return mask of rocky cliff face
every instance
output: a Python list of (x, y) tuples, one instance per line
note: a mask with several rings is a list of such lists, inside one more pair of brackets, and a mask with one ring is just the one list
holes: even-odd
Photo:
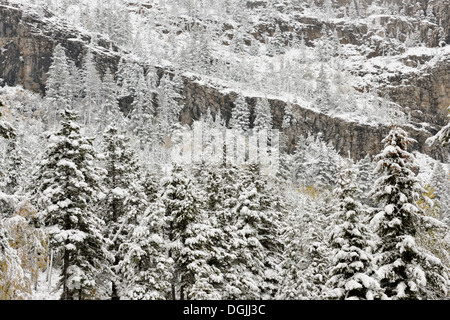
[[(46, 75), (50, 66), (54, 47), (60, 42), (66, 50), (67, 56), (79, 67), (87, 50), (85, 45), (91, 41), (90, 37), (70, 28), (54, 23), (49, 19), (42, 19), (26, 13), (18, 8), (0, 4), (0, 77), (3, 83), (12, 86), (20, 84), (25, 88), (36, 92), (45, 93)], [(116, 53), (117, 47), (112, 43), (99, 39), (97, 49), (94, 53), (94, 58), (97, 63), (98, 69), (103, 73), (110, 67), (114, 72), (121, 57)]]
[[(288, 138), (288, 148), (290, 152), (294, 150), (300, 135), (306, 136), (312, 133), (316, 134), (321, 132), (325, 141), (331, 141), (340, 154), (346, 156), (350, 153), (351, 157), (358, 160), (363, 158), (366, 154), (373, 155), (377, 154), (383, 147), (381, 141), (389, 133), (389, 127), (380, 125), (376, 126), (364, 125), (353, 122), (348, 122), (342, 119), (330, 117), (322, 113), (318, 113), (294, 104), (292, 107), (297, 123), (291, 126), (284, 132)], [(194, 81), (186, 80), (184, 92), (186, 106), (183, 111), (181, 117), (182, 122), (189, 123), (200, 118), (201, 114), (206, 113), (208, 106), (213, 115), (220, 111), (227, 121), (231, 118), (231, 113), (237, 94), (233, 92), (225, 94), (214, 88), (198, 84)], [(442, 161), (446, 160), (447, 151), (438, 144), (430, 147), (425, 144), (425, 140), (431, 136), (430, 131), (414, 129), (410, 127), (405, 128), (417, 142), (411, 146), (413, 150), (417, 150), (434, 158)], [(269, 99), (275, 128), (280, 129), (284, 114), (285, 102), (280, 100)], [(256, 98), (246, 97), (253, 116), (253, 110), (257, 102)]]
[[(53, 49), (59, 42), (65, 47), (68, 57), (80, 66), (91, 39), (78, 31), (62, 25), (54, 23), (51, 19), (40, 19), (11, 6), (0, 5), (0, 77), (4, 83), (11, 86), (21, 84), (24, 88), (45, 94), (46, 74), (50, 66)], [(414, 122), (420, 126), (420, 122), (428, 122), (433, 126), (420, 129), (406, 128), (418, 142), (413, 148), (440, 160), (447, 158), (447, 152), (438, 145), (429, 147), (423, 142), (438, 130), (446, 121), (446, 109), (449, 104), (449, 59), (444, 59), (432, 68), (409, 76), (404, 80), (401, 75), (393, 75), (392, 78), (378, 84), (378, 89), (387, 92), (392, 100), (409, 109)], [(349, 122), (304, 108), (300, 105), (294, 105), (293, 110), (298, 123), (286, 130), (289, 142), (289, 151), (293, 150), (300, 134), (317, 133), (322, 131), (325, 141), (330, 141), (344, 155), (350, 154), (355, 159), (360, 159), (366, 154), (376, 154), (380, 149), (382, 140), (390, 129), (385, 126), (372, 126)], [(228, 120), (237, 94), (202, 84), (190, 78), (184, 78), (185, 87), (183, 91), (185, 106), (180, 118), (183, 123), (189, 123), (198, 118), (210, 107), (213, 115), (219, 110)], [(99, 71), (103, 73), (108, 70), (115, 72), (120, 59), (118, 49), (114, 44), (102, 39), (98, 39), (94, 57)], [(354, 42), (363, 41), (367, 31), (365, 26), (360, 26), (358, 30), (343, 25), (335, 27), (341, 31), (342, 41)], [(270, 99), (275, 128), (280, 128), (283, 116), (285, 101)], [(310, 39), (320, 36), (321, 25), (312, 19), (308, 30)], [(257, 100), (252, 97), (246, 97), (252, 110)], [(128, 108), (132, 99), (121, 101), (123, 108)], [(255, 37), (266, 31), (262, 25)], [(404, 63), (415, 63), (413, 59), (406, 59)], [(159, 70), (160, 75), (166, 71)]]

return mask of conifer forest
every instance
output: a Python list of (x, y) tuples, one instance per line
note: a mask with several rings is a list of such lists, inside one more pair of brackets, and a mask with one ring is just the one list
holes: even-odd
[(0, 300), (449, 300), (450, 291), (450, 0), (0, 0)]

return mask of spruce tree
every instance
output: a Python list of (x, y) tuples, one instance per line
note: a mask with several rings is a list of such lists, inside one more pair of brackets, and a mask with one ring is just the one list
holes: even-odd
[(312, 187), (309, 187), (302, 190), (310, 190), (304, 195), (299, 196), (299, 200), (295, 207), (291, 209), (292, 216), (287, 216), (283, 232), (283, 240), (285, 244), (285, 249), (283, 253), (283, 279), (279, 290), (278, 297), (282, 299), (291, 299), (310, 300), (323, 299), (322, 295), (328, 276), (327, 272), (330, 264), (330, 249), (327, 240), (329, 229), (329, 220), (326, 214), (328, 197), (325, 192), (320, 192)]
[(103, 148), (104, 161), (104, 166), (106, 173), (103, 183), (105, 195), (101, 202), (102, 217), (105, 222), (104, 236), (111, 240), (111, 245), (108, 250), (115, 256), (115, 260), (113, 264), (113, 270), (116, 276), (112, 281), (112, 298), (117, 299), (120, 295), (120, 281), (117, 276), (117, 265), (123, 256), (119, 252), (119, 248), (121, 244), (127, 241), (127, 235), (133, 233), (133, 228), (136, 224), (139, 215), (146, 205), (144, 189), (140, 184), (140, 169), (137, 163), (137, 159), (129, 144), (129, 139), (124, 133), (120, 133), (116, 126), (112, 125), (105, 130)]
[[(14, 209), (16, 202), (17, 202), (15, 197), (11, 195), (10, 189), (7, 185), (11, 183), (10, 177), (12, 172), (8, 171), (12, 168), (8, 168), (4, 165), (0, 170), (0, 218), (10, 216)], [(10, 139), (8, 146), (15, 141), (16, 137), (16, 129), (12, 125), (5, 121), (1, 120), (2, 115), (0, 111), (0, 136), (6, 139)], [(2, 102), (0, 102), (0, 106), (4, 106)], [(8, 158), (12, 155), (7, 154)]]
[(130, 115), (130, 121), (131, 131), (139, 138), (139, 147), (144, 150), (144, 146), (152, 144), (153, 132), (153, 118), (155, 112), (153, 106), (153, 93), (149, 87), (143, 72), (139, 73), (138, 83), (136, 88), (135, 97), (131, 106), (132, 108)]
[(282, 202), (275, 189), (272, 189), (266, 177), (262, 176), (259, 165), (250, 165), (241, 172), (242, 185), (240, 187), (236, 205), (233, 209), (235, 217), (234, 223), (237, 237), (234, 241), (241, 242), (236, 251), (238, 260), (245, 261), (242, 270), (235, 270), (242, 273), (247, 278), (240, 280), (247, 286), (246, 290), (242, 290), (242, 298), (249, 299), (271, 299), (275, 297), (280, 279), (280, 271), (279, 267), (283, 246), (279, 239), (281, 228), (279, 223), (283, 208)]
[(435, 288), (446, 294), (447, 276), (441, 261), (430, 253), (416, 245), (416, 237), (419, 231), (436, 228), (445, 227), (445, 225), (434, 218), (424, 216), (422, 210), (416, 203), (420, 198), (429, 203), (430, 199), (423, 196), (425, 191), (420, 182), (413, 172), (413, 155), (406, 150), (410, 144), (414, 142), (403, 129), (394, 126), (384, 140), (383, 138), (384, 148), (376, 157), (377, 165), (376, 170), (381, 176), (376, 180), (371, 194), (380, 207), (380, 211), (376, 211), (371, 221), (378, 238), (376, 246), (375, 260), (377, 265), (380, 285), (387, 297), (393, 299), (426, 299), (426, 289)]
[(243, 242), (238, 239), (238, 230), (235, 223), (236, 215), (232, 212), (238, 202), (238, 198), (241, 182), (239, 169), (233, 166), (228, 166), (221, 164), (216, 165), (202, 164), (196, 169), (197, 184), (206, 186), (202, 191), (202, 207), (207, 212), (212, 228), (212, 235), (211, 240), (213, 243), (209, 263), (219, 271), (216, 275), (221, 280), (213, 284), (220, 294), (220, 298), (225, 300), (234, 299), (243, 299), (249, 290), (247, 284), (251, 280), (248, 280), (243, 272), (245, 269), (245, 261), (239, 258), (236, 251), (242, 246)]
[(450, 223), (450, 178), (443, 166), (441, 162), (436, 162), (434, 166), (431, 178), (431, 184), (435, 189), (436, 197), (439, 202), (440, 208), (440, 219), (444, 220), (448, 223)]
[(99, 187), (99, 171), (95, 164), (96, 152), (93, 147), (92, 140), (81, 135), (81, 126), (76, 122), (77, 114), (73, 111), (67, 109), (62, 112), (61, 128), (49, 138), (49, 144), (34, 176), (34, 183), (32, 194), (39, 208), (38, 219), (44, 226), (49, 227), (51, 240), (50, 245), (61, 257), (62, 265), (61, 275), (59, 284), (62, 288), (61, 300), (82, 299), (95, 299), (96, 280), (97, 276), (105, 266), (105, 262), (108, 255), (105, 249), (107, 243), (102, 234), (104, 223), (92, 208), (96, 204)]
[(3, 166), (4, 174), (6, 177), (4, 184), (4, 189), (6, 193), (12, 195), (19, 191), (20, 187), (23, 186), (23, 174), (24, 170), (23, 163), (22, 154), (16, 139), (14, 138), (9, 141), (6, 150), (6, 155), (7, 157), (4, 165)]
[(218, 272), (215, 267), (208, 263), (212, 244), (209, 234), (211, 227), (206, 215), (200, 204), (200, 199), (192, 178), (180, 166), (175, 165), (170, 175), (162, 179), (161, 192), (157, 204), (163, 212), (169, 256), (173, 261), (171, 285), (172, 289), (172, 299), (213, 299), (218, 297), (211, 280), (212, 276)]
[(320, 70), (318, 75), (315, 93), (314, 104), (319, 110), (320, 112), (327, 113), (335, 107), (335, 103), (332, 97), (330, 84), (326, 73), (322, 63)]
[[(9, 124), (8, 122), (1, 120), (2, 114), (0, 111), (0, 136), (1, 136), (6, 139), (10, 139), (15, 137), (16, 135), (14, 127)], [(0, 100), (0, 107), (4, 106), (4, 105)]]
[(171, 287), (173, 259), (167, 256), (167, 250), (165, 234), (164, 213), (164, 209), (159, 207), (160, 203), (154, 202), (148, 208), (142, 216), (139, 216), (136, 226), (130, 230), (130, 234), (124, 242), (119, 246), (119, 254), (123, 257), (118, 264), (118, 274), (122, 276), (122, 294), (121, 298), (135, 300), (162, 300), (171, 298)]
[[(444, 147), (449, 145), (450, 141), (450, 121), (448, 124), (441, 128), (437, 134), (432, 137), (428, 139), (427, 138), (427, 143), (431, 144), (435, 142), (437, 140), (441, 142)], [(448, 113), (448, 117), (450, 117), (450, 106), (448, 109), (449, 115)]]
[(358, 196), (358, 200), (362, 202), (363, 204), (372, 205), (372, 199), (367, 196), (371, 189), (372, 189), (375, 178), (373, 174), (375, 167), (375, 163), (371, 159), (369, 155), (366, 155), (363, 159), (359, 160), (356, 164), (357, 175), (356, 176), (358, 186), (361, 191)]
[(329, 299), (348, 300), (371, 300), (380, 298), (380, 286), (374, 275), (375, 268), (371, 245), (372, 235), (365, 223), (365, 217), (366, 213), (361, 204), (354, 198), (360, 191), (355, 183), (356, 172), (351, 161), (347, 160), (345, 166), (341, 168), (339, 174), (338, 185), (334, 191), (336, 199), (335, 211), (331, 214), (332, 228), (329, 237), (330, 246), (333, 251), (330, 270), (329, 279), (326, 284), (325, 298)]
[(253, 129), (257, 132), (261, 130), (268, 130), (272, 129), (272, 117), (269, 102), (267, 98), (262, 98), (264, 99), (258, 99), (255, 109), (255, 118), (254, 122)]
[(84, 96), (83, 103), (83, 114), (82, 114), (85, 125), (90, 125), (93, 119), (95, 119), (100, 110), (99, 106), (101, 98), (102, 83), (98, 72), (96, 66), (91, 50), (89, 49), (86, 55), (82, 71), (82, 79)]
[(287, 102), (284, 108), (284, 114), (282, 124), (282, 129), (284, 129), (284, 130), (288, 128), (292, 125), (296, 123), (293, 113), (292, 108), (292, 104), (289, 102)]
[(48, 103), (48, 109), (45, 118), (48, 125), (53, 124), (58, 118), (59, 112), (71, 106), (72, 100), (72, 89), (70, 86), (70, 69), (68, 60), (66, 56), (64, 48), (59, 43), (54, 49), (51, 65), (47, 74), (46, 87), (46, 96)]
[(245, 99), (243, 95), (239, 94), (237, 98), (234, 102), (235, 106), (232, 111), (231, 119), (229, 121), (229, 127), (237, 130), (242, 133), (248, 131), (250, 123), (250, 112), (247, 104)]

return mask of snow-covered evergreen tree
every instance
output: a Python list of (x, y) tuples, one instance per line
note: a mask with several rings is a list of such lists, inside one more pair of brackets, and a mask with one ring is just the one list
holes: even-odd
[(254, 124), (253, 125), (253, 129), (257, 132), (263, 130), (268, 130), (272, 129), (272, 117), (269, 102), (267, 98), (261, 98), (263, 99), (258, 99), (254, 112), (255, 116)]
[[(11, 194), (11, 175), (20, 174), (14, 170), (12, 172), (9, 170), (14, 169), (4, 164), (0, 169), (0, 219), (9, 216), (13, 213), (17, 200), (15, 196)], [(2, 114), (0, 113), (0, 136), (11, 141), (8, 142), (8, 147), (15, 143), (15, 139), (17, 138), (16, 129), (12, 125), (5, 121), (1, 119)], [(9, 153), (5, 155), (11, 159), (13, 155)], [(0, 102), (0, 107), (4, 105)]]
[(329, 275), (324, 296), (327, 299), (350, 300), (370, 300), (381, 298), (381, 288), (374, 274), (375, 266), (372, 254), (371, 242), (373, 237), (366, 223), (366, 213), (361, 204), (355, 198), (360, 191), (355, 183), (356, 177), (356, 171), (351, 160), (347, 160), (345, 166), (341, 168), (339, 173), (338, 184), (334, 191), (336, 199), (336, 203), (331, 217), (332, 227), (329, 237), (330, 246), (333, 251)]
[(250, 122), (250, 112), (244, 96), (239, 93), (234, 103), (234, 108), (233, 108), (231, 117), (229, 121), (229, 126), (232, 128), (244, 133), (249, 130)]
[(82, 70), (82, 82), (83, 86), (84, 98), (82, 103), (83, 107), (83, 114), (82, 114), (85, 125), (90, 125), (92, 121), (100, 111), (99, 105), (101, 100), (102, 83), (98, 72), (96, 66), (93, 56), (92, 51), (88, 50), (85, 58), (84, 63)]
[(153, 95), (154, 91), (148, 85), (146, 77), (142, 71), (139, 75), (138, 82), (136, 88), (135, 97), (131, 106), (132, 108), (129, 116), (130, 118), (130, 130), (139, 138), (139, 146), (142, 150), (145, 145), (149, 145), (153, 142), (154, 136), (153, 120), (155, 112), (153, 105)]
[(325, 70), (322, 63), (320, 69), (316, 83), (315, 96), (314, 100), (314, 104), (321, 112), (326, 113), (333, 109), (335, 105), (333, 100), (332, 95), (330, 84), (328, 81), (327, 73), (326, 75)]
[(171, 282), (172, 290), (172, 299), (215, 299), (219, 298), (213, 286), (214, 274), (218, 273), (215, 267), (208, 263), (210, 256), (211, 241), (209, 234), (211, 227), (204, 210), (200, 206), (200, 199), (192, 178), (180, 166), (175, 165), (170, 176), (163, 178), (161, 182), (161, 192), (156, 203), (164, 216), (167, 244), (169, 256), (173, 261), (173, 270)]
[(120, 255), (123, 256), (118, 265), (118, 272), (122, 277), (121, 281), (123, 284), (122, 290), (123, 294), (121, 298), (135, 300), (154, 300), (171, 299), (171, 294), (172, 268), (173, 260), (167, 256), (167, 246), (165, 237), (164, 212), (164, 208), (158, 208), (158, 203), (154, 203), (148, 207), (144, 215), (140, 216), (135, 227), (130, 229), (130, 233), (125, 241), (120, 245), (119, 250)]
[(115, 80), (113, 76), (110, 72), (106, 72), (103, 78), (100, 93), (100, 106), (97, 106), (101, 109), (97, 113), (97, 117), (96, 122), (99, 128), (98, 128), (100, 132), (103, 132), (109, 124), (114, 123), (118, 124), (122, 124), (124, 120), (123, 113), (120, 111), (117, 98), (118, 96), (118, 87)]
[(384, 148), (376, 157), (377, 165), (376, 169), (380, 176), (376, 181), (371, 194), (382, 209), (374, 213), (371, 223), (379, 239), (376, 245), (375, 258), (378, 270), (380, 285), (387, 297), (391, 299), (427, 299), (426, 290), (432, 287), (446, 295), (448, 279), (441, 261), (432, 254), (417, 246), (415, 237), (420, 230), (446, 227), (443, 223), (431, 217), (424, 216), (421, 209), (416, 203), (419, 199), (430, 200), (423, 197), (424, 190), (418, 179), (413, 172), (413, 155), (406, 150), (410, 144), (414, 142), (403, 129), (394, 126), (384, 140), (383, 138)]
[(62, 287), (62, 294), (61, 299), (95, 299), (96, 277), (105, 266), (105, 262), (108, 255), (105, 250), (107, 243), (102, 234), (104, 223), (92, 208), (97, 199), (100, 180), (99, 171), (95, 164), (96, 152), (93, 147), (92, 140), (85, 137), (81, 134), (81, 126), (76, 122), (77, 114), (73, 111), (66, 109), (61, 113), (62, 119), (61, 128), (49, 138), (49, 144), (35, 174), (32, 195), (39, 208), (38, 219), (45, 226), (50, 227), (51, 246), (60, 256), (62, 263), (60, 283)]
[(293, 114), (292, 108), (292, 104), (289, 102), (287, 102), (284, 109), (284, 114), (282, 124), (282, 129), (286, 129), (292, 125), (296, 123), (296, 121)]
[(359, 195), (359, 199), (362, 203), (370, 205), (372, 202), (371, 198), (367, 196), (371, 189), (372, 189), (375, 178), (373, 174), (375, 167), (375, 163), (371, 159), (369, 155), (366, 155), (363, 159), (359, 160), (356, 164), (357, 172), (356, 180), (357, 178), (357, 184), (361, 192)]
[[(14, 127), (9, 123), (3, 120), (1, 120), (2, 114), (0, 111), (0, 136), (1, 136), (6, 139), (10, 139), (15, 137), (16, 135)], [(0, 107), (3, 107), (4, 105), (0, 100)]]
[(311, 135), (306, 138), (300, 135), (297, 146), (292, 158), (292, 171), (297, 183), (304, 186), (314, 185), (320, 188), (327, 188), (331, 187), (336, 183), (335, 178), (340, 157), (336, 151), (330, 143), (324, 143), (321, 133), (315, 137)]
[(323, 293), (325, 284), (328, 278), (327, 270), (330, 264), (330, 249), (327, 240), (329, 229), (329, 222), (326, 214), (327, 203), (329, 202), (327, 193), (310, 186), (302, 190), (298, 189), (297, 192), (301, 193), (298, 197), (295, 206), (285, 220), (283, 231), (283, 240), (285, 245), (285, 249), (283, 253), (282, 272), (283, 279), (281, 283), (277, 297), (283, 299), (310, 300), (323, 299)]
[(245, 263), (243, 273), (246, 278), (247, 289), (242, 292), (246, 299), (273, 299), (277, 292), (280, 274), (279, 264), (281, 260), (282, 244), (279, 239), (281, 228), (279, 224), (280, 218), (283, 212), (283, 205), (275, 190), (270, 187), (266, 177), (261, 175), (259, 165), (249, 165), (242, 173), (241, 178), (243, 182), (236, 205), (233, 209), (235, 216), (235, 221), (237, 240), (242, 242), (236, 251), (238, 260), (242, 259)]
[(72, 89), (70, 85), (70, 77), (69, 63), (66, 57), (65, 51), (61, 44), (58, 44), (54, 49), (51, 65), (47, 74), (46, 89), (46, 97), (49, 104), (45, 118), (49, 125), (58, 120), (59, 112), (71, 106), (72, 100)]
[(436, 162), (434, 166), (431, 178), (431, 182), (432, 187), (434, 187), (436, 195), (437, 200), (439, 200), (440, 210), (440, 216), (441, 220), (445, 220), (446, 222), (450, 222), (450, 176), (445, 170), (441, 162)]
[[(428, 139), (427, 138), (427, 143), (431, 144), (435, 142), (436, 140), (441, 142), (443, 146), (445, 146), (449, 145), (450, 141), (450, 121), (448, 124), (441, 128), (441, 130), (434, 136)], [(450, 106), (448, 109), (449, 114), (448, 117), (450, 117)]]
[[(112, 125), (105, 130), (103, 147), (104, 167), (106, 173), (103, 183), (105, 196), (101, 201), (101, 205), (102, 217), (105, 222), (104, 234), (112, 243), (109, 249), (115, 256), (114, 266), (116, 266), (122, 258), (118, 251), (121, 244), (127, 241), (127, 235), (132, 233), (133, 227), (137, 222), (138, 215), (144, 208), (146, 204), (145, 196), (143, 188), (140, 184), (140, 169), (137, 163), (137, 159), (129, 143), (129, 139), (124, 133), (120, 133), (116, 126)], [(112, 297), (117, 299), (120, 295), (119, 288), (120, 279), (115, 278), (112, 282)]]
[(23, 157), (20, 146), (17, 141), (17, 137), (8, 140), (5, 152), (5, 157), (2, 168), (0, 171), (0, 217), (11, 217), (15, 212), (22, 195), (22, 189), (25, 185), (25, 171)]
[(158, 88), (156, 89), (158, 106), (156, 111), (157, 115), (157, 126), (160, 142), (164, 141), (164, 137), (171, 135), (179, 119), (180, 113), (184, 106), (179, 102), (181, 98), (182, 82), (180, 77), (175, 76), (171, 79), (168, 75), (164, 75), (161, 79)]

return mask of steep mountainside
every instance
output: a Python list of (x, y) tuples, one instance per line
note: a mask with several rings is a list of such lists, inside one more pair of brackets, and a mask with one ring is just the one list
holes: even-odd
[[(80, 68), (89, 47), (93, 52), (98, 71), (103, 74), (108, 71), (117, 72), (121, 58), (138, 63), (144, 68), (156, 65), (160, 77), (165, 73), (180, 73), (184, 81), (183, 96), (184, 108), (179, 119), (185, 124), (197, 119), (209, 108), (214, 116), (219, 111), (229, 120), (237, 94), (245, 95), (252, 113), (258, 97), (267, 96), (271, 105), (274, 128), (281, 128), (286, 103), (292, 103), (296, 123), (286, 129), (289, 139), (288, 147), (292, 151), (300, 135), (322, 132), (325, 141), (331, 141), (340, 153), (357, 159), (380, 151), (382, 138), (387, 134), (391, 121), (401, 124), (419, 142), (412, 147), (441, 161), (447, 157), (447, 151), (436, 145), (429, 147), (424, 142), (447, 122), (447, 108), (450, 104), (449, 1), (408, 1), (400, 0), (370, 1), (237, 1), (173, 1), (177, 6), (161, 1), (126, 1), (125, 20), (115, 22), (132, 25), (128, 33), (112, 34), (110, 25), (100, 24), (101, 18), (86, 1), (64, 1), (59, 5), (41, 6), (39, 1), (1, 1), (0, 8), (0, 76), (3, 85), (21, 85), (26, 89), (45, 94), (46, 79), (55, 45), (62, 44), (68, 57)], [(329, 88), (325, 94), (334, 105), (322, 110), (316, 99), (320, 80), (325, 73)], [(120, 98), (122, 110), (129, 110), (133, 96)], [(104, 5), (105, 16), (116, 7)]]

